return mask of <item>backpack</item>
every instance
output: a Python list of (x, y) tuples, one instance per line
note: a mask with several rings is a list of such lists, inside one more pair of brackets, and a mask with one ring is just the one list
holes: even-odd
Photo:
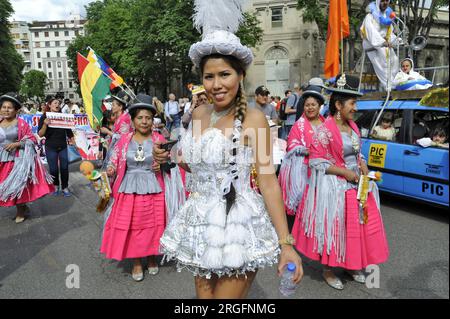
[[(288, 98), (284, 98), (282, 102), (280, 108), (280, 112), (279, 110), (280, 115), (279, 116), (280, 120), (287, 120), (288, 113), (287, 115), (285, 112)], [(298, 99), (296, 94), (294, 94), (295, 98), (293, 105), (297, 107), (298, 101), (297, 101)]]
[[(297, 121), (302, 115), (304, 110), (304, 106), (303, 101), (304, 99), (302, 95), (298, 100), (297, 104), (296, 105), (296, 116), (295, 120)], [(300, 105), (302, 105), (302, 108), (300, 108)]]

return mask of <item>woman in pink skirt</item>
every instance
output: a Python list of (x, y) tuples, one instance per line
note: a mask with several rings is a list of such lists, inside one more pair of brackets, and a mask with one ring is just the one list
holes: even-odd
[(43, 165), (35, 149), (36, 139), (31, 130), (31, 127), (23, 120), (17, 117), (18, 112), (22, 106), (18, 96), (14, 93), (8, 93), (0, 97), (0, 207), (5, 207), (16, 206), (17, 210), (15, 222), (20, 223), (24, 221), (29, 210), (26, 204), (46, 195), (55, 191), (52, 183), (52, 179)]
[(117, 143), (111, 155), (107, 168), (107, 175), (115, 179), (112, 185), (113, 203), (107, 211), (101, 248), (101, 252), (105, 254), (107, 258), (118, 260), (129, 259), (134, 259), (134, 264), (132, 272), (132, 276), (135, 281), (142, 281), (144, 277), (143, 268), (141, 262), (141, 257), (149, 257), (148, 268), (150, 274), (155, 276), (158, 272), (158, 267), (155, 256), (159, 254), (159, 240), (165, 229), (169, 216), (166, 216), (166, 208), (165, 204), (166, 196), (165, 192), (168, 188), (165, 184), (159, 165), (154, 162), (152, 154), (153, 143), (157, 141), (164, 141), (162, 135), (152, 131), (153, 120), (156, 110), (152, 105), (150, 96), (139, 94), (137, 98), (138, 102), (130, 106), (129, 110), (135, 130), (130, 133), (123, 135)]
[(297, 242), (297, 249), (306, 256), (311, 259), (319, 261), (324, 265), (323, 277), (330, 286), (341, 291), (344, 287), (342, 282), (334, 273), (332, 267), (340, 267), (345, 269), (356, 282), (365, 283), (366, 278), (363, 270), (369, 265), (382, 263), (387, 261), (389, 253), (388, 246), (379, 206), (378, 190), (375, 183), (371, 182), (369, 195), (364, 209), (357, 199), (359, 176), (368, 174), (368, 167), (361, 155), (360, 133), (353, 119), (356, 108), (357, 97), (362, 95), (357, 90), (359, 83), (358, 78), (343, 75), (338, 77), (336, 88), (328, 88), (332, 93), (329, 105), (330, 115), (319, 128), (313, 138), (310, 154), (310, 161), (311, 175), (309, 181), (309, 189), (302, 213), (303, 217), (302, 223), (303, 239)]

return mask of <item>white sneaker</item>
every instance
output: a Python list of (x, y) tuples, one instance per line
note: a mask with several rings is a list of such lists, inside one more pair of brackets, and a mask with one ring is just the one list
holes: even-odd
[(144, 275), (141, 271), (141, 273), (132, 274), (132, 277), (134, 281), (139, 282), (143, 280), (144, 279)]

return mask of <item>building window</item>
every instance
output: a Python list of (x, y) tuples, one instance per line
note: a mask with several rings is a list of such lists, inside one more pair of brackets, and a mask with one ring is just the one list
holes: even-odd
[(40, 52), (37, 52), (37, 58), (40, 59), (41, 57), (41, 56)]
[(69, 98), (72, 99), (74, 98), (74, 94), (69, 94)]
[(75, 32), (75, 36), (78, 37), (79, 35), (79, 30), (76, 30)]
[(52, 89), (53, 89), (53, 84), (51, 81), (49, 84), (49, 88)]
[(37, 39), (39, 36), (39, 32), (34, 32), (34, 35)]
[(64, 31), (64, 34), (67, 38), (69, 35), (69, 31)]
[(62, 77), (62, 72), (58, 72), (58, 78), (61, 79)]
[(38, 62), (38, 68), (41, 69), (42, 69), (42, 63), (40, 62)]
[(50, 47), (50, 42), (48, 41), (45, 42), (45, 47)]
[(40, 42), (35, 42), (35, 46), (36, 48), (40, 48), (41, 46), (40, 47)]
[(65, 41), (65, 45), (67, 48), (70, 44), (70, 41)]
[(49, 72), (48, 74), (48, 78), (51, 79), (52, 79), (52, 72)]
[(21, 49), (21, 45), (20, 44), (16, 44), (15, 46), (16, 50), (17, 50)]
[(47, 58), (50, 58), (50, 53), (51, 52), (47, 51)]
[(277, 9), (272, 9), (272, 27), (282, 27), (283, 25), (283, 12), (282, 8), (275, 8)]
[(55, 31), (55, 37), (59, 37), (59, 32), (57, 31)]
[(59, 89), (62, 90), (63, 88), (63, 82), (59, 82)]
[[(57, 53), (57, 57), (60, 57), (60, 51), (55, 52)], [(59, 64), (60, 66), (60, 61)]]
[(60, 41), (56, 41), (55, 44), (56, 47), (59, 47), (60, 45)]
[(44, 36), (47, 37), (49, 37), (49, 32), (44, 32)]
[(71, 81), (69, 81), (69, 88), (73, 88), (73, 82)]
[(51, 62), (48, 62), (48, 68), (52, 68), (52, 66)]

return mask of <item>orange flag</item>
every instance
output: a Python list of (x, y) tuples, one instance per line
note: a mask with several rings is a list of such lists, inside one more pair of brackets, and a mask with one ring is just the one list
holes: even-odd
[(337, 76), (339, 73), (339, 45), (341, 40), (349, 36), (350, 32), (348, 12), (347, 1), (345, 0), (330, 0), (329, 7), (329, 14), (327, 38), (324, 69), (325, 77), (329, 78)]

